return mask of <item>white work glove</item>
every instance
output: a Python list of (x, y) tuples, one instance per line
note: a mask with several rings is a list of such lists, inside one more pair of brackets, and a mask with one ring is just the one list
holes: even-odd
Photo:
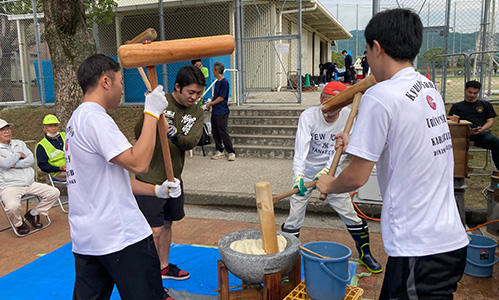
[(156, 185), (155, 188), (155, 193), (158, 198), (164, 198), (162, 199), (171, 198), (176, 198), (180, 197), (182, 191), (181, 188), (180, 184), (180, 180), (176, 178), (174, 178), (174, 182), (165, 181), (162, 185)]
[(167, 108), (168, 104), (165, 97), (165, 93), (162, 85), (158, 85), (152, 92), (146, 94), (145, 98), (144, 113), (154, 116), (158, 120), (162, 112)]

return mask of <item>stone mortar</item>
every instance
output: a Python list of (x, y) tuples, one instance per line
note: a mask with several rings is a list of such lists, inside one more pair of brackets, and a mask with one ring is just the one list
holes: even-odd
[(286, 240), (286, 248), (281, 252), (275, 254), (265, 255), (258, 255), (246, 254), (232, 250), (230, 244), (235, 241), (247, 239), (261, 239), (261, 232), (257, 229), (234, 232), (229, 234), (221, 238), (218, 243), (219, 252), (222, 260), (228, 269), (237, 277), (245, 281), (252, 283), (262, 283), (265, 274), (279, 273), (283, 275), (287, 274), (291, 271), (299, 256), (299, 247), (300, 243), (299, 239), (289, 233), (285, 233), (278, 231), (277, 234), (281, 234)]

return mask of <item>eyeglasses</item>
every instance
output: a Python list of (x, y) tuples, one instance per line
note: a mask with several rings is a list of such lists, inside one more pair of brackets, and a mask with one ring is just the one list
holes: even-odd
[(10, 126), (4, 126), (4, 127), (0, 129), (0, 132), (9, 131), (11, 130)]

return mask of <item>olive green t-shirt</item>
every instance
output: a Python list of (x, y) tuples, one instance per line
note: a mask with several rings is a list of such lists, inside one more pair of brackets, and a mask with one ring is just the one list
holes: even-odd
[[(181, 176), (183, 169), (185, 158), (185, 151), (193, 149), (197, 144), (201, 138), (203, 127), (204, 115), (203, 110), (196, 105), (188, 107), (182, 106), (174, 99), (172, 94), (167, 94), (166, 98), (168, 102), (168, 106), (164, 113), (169, 125), (174, 125), (177, 129), (178, 133), (177, 138), (173, 140), (169, 139), (169, 145), (174, 174), (175, 177), (181, 180)], [(166, 179), (166, 175), (158, 129), (154, 151), (148, 173), (144, 175), (137, 175), (137, 178), (148, 183), (161, 185)], [(142, 129), (144, 118), (142, 113), (135, 127), (135, 135), (138, 140)]]

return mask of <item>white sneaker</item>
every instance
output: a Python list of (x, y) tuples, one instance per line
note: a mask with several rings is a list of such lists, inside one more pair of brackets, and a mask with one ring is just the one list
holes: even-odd
[(236, 156), (235, 153), (229, 153), (227, 156), (228, 161), (234, 161), (236, 160)]
[(221, 152), (217, 150), (216, 153), (210, 158), (216, 160), (224, 157), (225, 155)]

